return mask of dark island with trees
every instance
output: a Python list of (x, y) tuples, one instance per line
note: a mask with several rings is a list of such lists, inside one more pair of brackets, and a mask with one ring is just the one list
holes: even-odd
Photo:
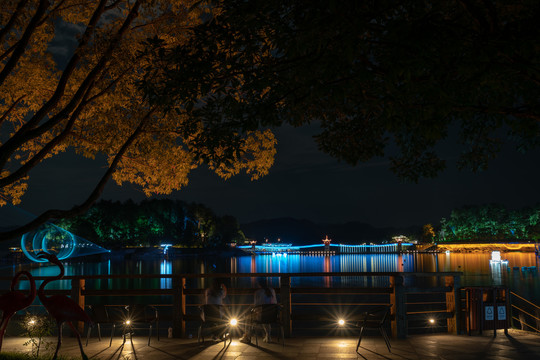
[(448, 219), (442, 217), (439, 227), (439, 235), (436, 241), (443, 242), (462, 242), (466, 243), (481, 242), (515, 242), (532, 240), (537, 241), (540, 237), (540, 205), (519, 209), (510, 210), (499, 204), (491, 204), (487, 205), (463, 207), (452, 211)]
[(253, 240), (259, 243), (269, 240), (274, 243), (278, 239), (283, 242), (297, 245), (318, 243), (326, 234), (341, 244), (355, 244), (368, 242), (379, 243), (390, 242), (393, 236), (402, 235), (422, 243), (459, 244), (494, 243), (519, 243), (537, 241), (540, 237), (540, 205), (519, 209), (508, 209), (499, 204), (469, 206), (452, 210), (448, 218), (442, 218), (438, 224), (400, 228), (391, 227), (379, 228), (360, 222), (350, 222), (339, 224), (319, 224), (311, 221), (287, 218), (263, 220), (241, 225), (233, 215), (218, 216), (206, 205), (163, 199), (153, 199), (135, 203), (131, 201), (122, 202), (101, 201), (97, 203), (86, 213), (73, 218), (60, 220), (56, 224), (75, 234), (108, 249), (116, 249), (133, 246), (142, 247), (156, 247), (165, 242), (179, 248), (187, 248), (223, 249), (235, 244), (245, 244)]
[(92, 206), (89, 211), (82, 215), (59, 221), (57, 225), (77, 235), (108, 249), (116, 249), (129, 246), (136, 246), (153, 247), (165, 243), (184, 248), (222, 248), (231, 243), (245, 243), (245, 238), (235, 217), (227, 215), (223, 216), (218, 216), (209, 208), (201, 204), (189, 204), (178, 200), (158, 199), (154, 199), (135, 203), (131, 201), (122, 202), (101, 201)]

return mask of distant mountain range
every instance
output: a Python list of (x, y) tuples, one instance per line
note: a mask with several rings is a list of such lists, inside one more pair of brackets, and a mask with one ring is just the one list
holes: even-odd
[(296, 245), (313, 244), (321, 243), (321, 240), (327, 236), (331, 239), (333, 243), (354, 244), (369, 242), (377, 243), (390, 240), (392, 236), (400, 235), (404, 235), (408, 236), (413, 235), (416, 237), (420, 236), (422, 230), (422, 226), (413, 226), (405, 228), (396, 228), (392, 227), (382, 228), (378, 228), (368, 224), (359, 222), (349, 222), (337, 224), (329, 224), (315, 223), (311, 221), (291, 218), (279, 218), (275, 219), (267, 219), (244, 224), (240, 226), (247, 238), (254, 239), (260, 243), (268, 239), (268, 242), (277, 242), (277, 238), (283, 243), (291, 243)]

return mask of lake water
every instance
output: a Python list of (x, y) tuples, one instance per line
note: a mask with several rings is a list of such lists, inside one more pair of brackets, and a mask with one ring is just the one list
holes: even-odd
[[(99, 262), (82, 261), (65, 263), (67, 275), (134, 274), (171, 274), (194, 273), (198, 274), (219, 273), (271, 273), (334, 272), (449, 272), (462, 271), (461, 286), (480, 286), (505, 285), (518, 294), (538, 303), (540, 299), (539, 258), (533, 253), (510, 252), (501, 254), (502, 259), (508, 259), (508, 265), (502, 264), (490, 265), (491, 253), (445, 253), (423, 254), (414, 253), (402, 254), (350, 254), (327, 256), (297, 255), (265, 255), (230, 257), (208, 257), (186, 256), (173, 259), (123, 260), (111, 260)], [(314, 278), (291, 277), (292, 286), (316, 285), (321, 286), (385, 286), (388, 279), (372, 277)], [(171, 288), (172, 283), (171, 279), (148, 279), (122, 280), (93, 280), (95, 284), (87, 283), (87, 287), (104, 288), (113, 287), (144, 288)], [(52, 276), (58, 273), (57, 267), (53, 266), (35, 264), (30, 271), (34, 276)], [(50, 284), (47, 288), (71, 288), (69, 281), (58, 281)], [(237, 280), (233, 285), (238, 286), (250, 285), (254, 281), (246, 278)], [(12, 274), (29, 266), (17, 265), (10, 269)], [(279, 286), (279, 278), (271, 278), (273, 286)], [(192, 286), (205, 287), (201, 280)], [(9, 276), (9, 269), (4, 268), (3, 274)]]

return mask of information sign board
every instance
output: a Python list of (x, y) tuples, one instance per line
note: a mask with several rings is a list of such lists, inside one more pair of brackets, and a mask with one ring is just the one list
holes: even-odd
[(494, 306), (485, 306), (485, 319), (486, 321), (490, 321), (494, 320)]
[(498, 306), (498, 320), (506, 320), (506, 306)]

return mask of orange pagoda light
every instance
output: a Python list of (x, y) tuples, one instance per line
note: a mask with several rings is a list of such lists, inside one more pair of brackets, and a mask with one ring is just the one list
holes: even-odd
[(328, 235), (326, 235), (325, 239), (322, 239), (323, 242), (325, 247), (325, 252), (329, 252), (330, 250), (330, 245), (331, 239), (328, 238)]
[(322, 240), (325, 245), (325, 246), (329, 246), (331, 241), (332, 240), (328, 238), (328, 236), (327, 234), (325, 239), (322, 239)]

